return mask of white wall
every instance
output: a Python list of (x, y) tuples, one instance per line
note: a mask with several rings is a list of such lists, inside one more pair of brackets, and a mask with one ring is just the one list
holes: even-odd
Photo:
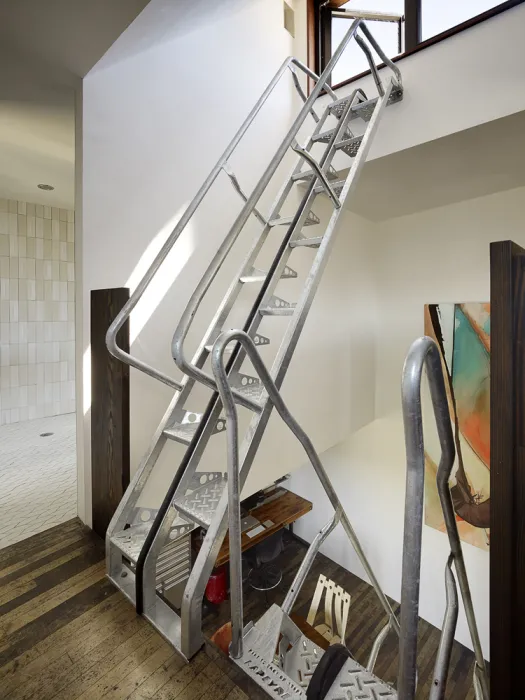
[[(371, 324), (367, 314), (350, 346), (349, 367), (358, 377), (363, 372), (362, 386), (353, 388), (351, 424), (353, 429), (363, 424), (362, 411), (369, 415), (370, 393), (375, 388), (375, 419), (356, 432), (349, 433), (348, 439), (323, 454), (323, 460), (385, 591), (396, 600), (400, 600), (400, 588), (405, 469), (403, 430), (400, 401), (400, 378), (405, 355), (412, 341), (423, 334), (423, 305), (431, 302), (483, 301), (489, 299), (489, 242), (510, 239), (525, 245), (523, 225), (525, 187), (383, 222), (372, 228), (368, 251), (357, 251), (361, 277), (374, 293), (366, 296), (368, 308), (375, 305), (375, 322)], [(425, 526), (423, 532), (423, 556), (420, 612), (422, 617), (441, 628), (444, 606), (443, 574), (448, 549), (446, 535)], [(485, 656), (489, 655), (489, 554), (466, 543), (464, 549)], [(308, 466), (293, 474), (289, 487), (314, 501), (313, 512), (296, 524), (296, 532), (309, 541), (328, 518), (330, 510)], [(324, 546), (324, 553), (361, 577), (363, 572), (339, 528)], [(352, 349), (357, 345), (375, 348), (375, 380), (370, 381), (370, 359), (365, 351), (359, 358)], [(469, 634), (462, 614), (458, 625), (457, 638), (469, 646)], [(348, 299), (349, 314), (361, 309), (352, 287)]]
[[(220, 20), (194, 25), (190, 34), (167, 40), (131, 57), (128, 42), (121, 61), (113, 55), (86, 77), (83, 88), (82, 281), (83, 305), (83, 342), (78, 345), (88, 365), (90, 289), (125, 285), (136, 281), (182, 212), (284, 58), (293, 53), (293, 38), (284, 30), (282, 0), (258, 0), (248, 3), (232, 0), (225, 8)], [(283, 391), (324, 450), (342, 439), (346, 431), (346, 393), (339, 391), (348, 335), (342, 321), (346, 299), (343, 290), (347, 269), (344, 231), (314, 305)], [(242, 204), (228, 182), (222, 177), (165, 264), (152, 294), (132, 317), (132, 335), (140, 318), (146, 321), (133, 343), (132, 352), (160, 369), (179, 377), (170, 355), (171, 337), (189, 296)], [(289, 78), (276, 92), (257, 119), (239, 154), (231, 162), (247, 192), (251, 190), (300, 105)], [(132, 370), (131, 385), (131, 449), (133, 470), (144, 452), (171, 396), (168, 388)], [(296, 443), (275, 418), (270, 438), (266, 438), (248, 489), (260, 488), (303, 461)], [(252, 221), (223, 275), (218, 277), (198, 314), (189, 347), (193, 350), (233, 275), (257, 225)], [(83, 463), (89, 466), (89, 375), (84, 373), (84, 398)], [(161, 494), (182, 448), (171, 445), (172, 458), (160, 466), (160, 480), (154, 496)], [(315, 253), (299, 249), (289, 263), (305, 277)], [(88, 470), (84, 468), (81, 517), (90, 522), (90, 483)], [(301, 281), (282, 282), (276, 293), (291, 300), (297, 299)], [(225, 467), (225, 446), (218, 435), (210, 468)], [(260, 333), (278, 337), (276, 330), (286, 319), (270, 319), (261, 326)], [(269, 364), (279, 345), (274, 341), (264, 358)], [(274, 184), (275, 191), (290, 164), (290, 160)], [(239, 327), (240, 320), (233, 316), (227, 327)], [(274, 197), (263, 196), (263, 212)], [(321, 215), (326, 204), (321, 201), (314, 210)], [(303, 13), (298, 13), (296, 28), (299, 33)], [(291, 214), (297, 195), (288, 206)], [(203, 404), (188, 409), (203, 410)]]

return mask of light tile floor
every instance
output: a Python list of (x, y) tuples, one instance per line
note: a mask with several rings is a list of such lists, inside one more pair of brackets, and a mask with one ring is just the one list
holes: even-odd
[[(5, 547), (77, 516), (77, 486), (75, 413), (68, 414), (0, 426), (0, 548)], [(52, 436), (40, 437), (44, 432), (52, 432)]]

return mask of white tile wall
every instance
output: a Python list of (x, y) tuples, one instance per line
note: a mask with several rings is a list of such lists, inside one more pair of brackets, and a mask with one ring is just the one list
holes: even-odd
[(73, 412), (75, 408), (74, 315), (74, 212), (67, 210), (0, 198), (0, 425)]

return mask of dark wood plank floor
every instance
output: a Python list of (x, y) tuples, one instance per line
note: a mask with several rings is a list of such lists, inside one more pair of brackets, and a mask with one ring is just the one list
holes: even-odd
[[(386, 617), (374, 591), (371, 586), (319, 553), (298, 598), (293, 611), (306, 619), (319, 575), (323, 574), (333, 580), (352, 596), (346, 638), (348, 646), (355, 658), (362, 663), (366, 663), (375, 637), (386, 623)], [(286, 548), (275, 563), (283, 572), (283, 582), (275, 589), (264, 594), (254, 591), (245, 583), (244, 590), (244, 611), (245, 622), (258, 619), (272, 603), (281, 604), (297, 569), (306, 552), (306, 546), (285, 532)], [(473, 652), (455, 641), (453, 648), (450, 671), (446, 695), (447, 700), (475, 700), (472, 686)], [(422, 700), (428, 698), (436, 654), (439, 642), (440, 631), (422, 619), (419, 625), (419, 683), (417, 698)], [(397, 642), (395, 635), (390, 635), (384, 644), (377, 661), (375, 672), (379, 677), (390, 683), (395, 683), (398, 663)], [(229, 602), (225, 602), (219, 608), (211, 609), (202, 621), (205, 633), (208, 637), (225, 622), (230, 620)], [(398, 604), (391, 600), (394, 611), (398, 609)]]
[[(73, 700), (124, 699), (189, 700), (208, 697), (213, 689), (214, 700), (242, 700), (255, 695), (233, 666), (218, 654), (201, 652), (187, 665), (144, 619), (136, 616), (133, 608), (105, 578), (103, 542), (74, 520), (0, 551), (0, 695), (3, 700)], [(306, 615), (319, 573), (323, 573), (343, 586), (352, 596), (348, 633), (349, 646), (358, 659), (365, 660), (374, 637), (386, 620), (369, 586), (320, 555), (297, 601), (295, 612)], [(257, 619), (272, 602), (281, 602), (305, 550), (304, 544), (290, 538), (286, 550), (276, 563), (283, 571), (283, 583), (265, 596), (246, 587), (245, 604), (246, 619)], [(472, 654), (457, 643), (454, 647), (447, 698), (454, 700), (472, 699), (471, 680)], [(417, 697), (426, 698), (439, 632), (423, 621), (420, 626), (420, 689)], [(376, 669), (379, 676), (394, 682), (397, 661), (395, 643), (393, 639), (383, 647)], [(204, 620), (205, 631), (209, 636), (229, 618), (229, 605), (225, 603), (217, 608), (208, 608)]]

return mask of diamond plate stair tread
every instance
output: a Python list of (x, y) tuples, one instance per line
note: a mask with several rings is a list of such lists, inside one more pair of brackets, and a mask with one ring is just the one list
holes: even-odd
[(363, 136), (360, 136), (340, 141), (336, 144), (336, 148), (345, 152), (348, 156), (353, 157), (357, 155), (363, 139)]
[(210, 526), (215, 510), (223, 491), (226, 488), (227, 480), (224, 476), (211, 482), (203, 484), (184, 496), (175, 499), (175, 506), (182, 514), (197, 522), (202, 526), (206, 528)]
[(325, 697), (325, 700), (397, 700), (397, 694), (396, 690), (382, 681), (373, 674), (365, 670), (359, 663), (352, 659), (348, 659), (335, 680)]
[(317, 666), (323, 655), (324, 651), (312, 641), (303, 635), (301, 637), (285, 655), (284, 664), (284, 671), (292, 680), (303, 688), (307, 688), (311, 678)]
[[(332, 137), (334, 133), (338, 127), (334, 127), (313, 137), (313, 141), (316, 143), (328, 143)], [(348, 140), (354, 136), (351, 132), (346, 132), (345, 136)]]
[[(358, 118), (366, 121), (370, 120), (378, 100), (378, 98), (374, 98), (360, 103), (353, 106), (350, 111), (350, 121)], [(348, 98), (343, 98), (329, 105), (329, 108), (332, 115), (338, 118), (340, 117), (348, 102)], [(402, 97), (402, 91), (395, 86), (391, 93), (388, 105), (399, 101)]]
[(358, 118), (368, 121), (370, 120), (378, 100), (378, 97), (370, 100), (366, 101), (352, 107), (351, 112), (350, 120)]
[[(145, 540), (153, 523), (153, 519), (150, 521), (131, 526), (131, 527), (116, 533), (112, 535), (111, 540), (114, 545), (121, 551), (124, 556), (134, 563), (136, 563)], [(184, 517), (177, 517), (172, 524), (172, 529), (177, 527), (184, 526), (191, 524)]]

